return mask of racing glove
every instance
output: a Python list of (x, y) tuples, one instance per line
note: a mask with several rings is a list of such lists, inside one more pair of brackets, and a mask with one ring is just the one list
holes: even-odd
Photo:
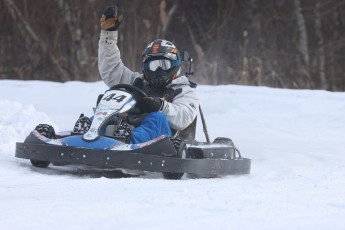
[(101, 25), (101, 29), (104, 30), (111, 31), (117, 31), (122, 22), (124, 17), (123, 16), (121, 13), (118, 17), (117, 12), (117, 6), (115, 5), (112, 6), (108, 7), (106, 10), (103, 14), (100, 20)]
[(79, 118), (76, 122), (73, 130), (72, 133), (77, 134), (84, 134), (88, 131), (91, 126), (91, 122), (90, 118), (87, 117), (82, 114), (81, 114)]
[(116, 130), (115, 131), (113, 136), (116, 138), (123, 138), (127, 144), (128, 142), (129, 144), (131, 138), (132, 130), (128, 123), (124, 122), (121, 122), (121, 124), (117, 126)]
[(144, 97), (138, 101), (136, 105), (142, 113), (147, 113), (156, 112), (160, 110), (163, 104), (163, 102), (161, 98), (157, 97)]

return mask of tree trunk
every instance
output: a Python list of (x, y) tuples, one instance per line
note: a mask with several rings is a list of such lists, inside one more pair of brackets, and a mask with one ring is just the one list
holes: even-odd
[(295, 4), (295, 8), (297, 23), (299, 34), (299, 49), (302, 55), (304, 63), (304, 68), (305, 66), (307, 70), (308, 69), (309, 63), (309, 58), (308, 41), (308, 37), (306, 28), (306, 24), (303, 16), (301, 7), (300, 2), (300, 0), (294, 0)]
[(159, 6), (160, 19), (161, 25), (158, 29), (157, 36), (158, 37), (164, 38), (167, 30), (170, 24), (171, 20), (171, 19), (175, 13), (178, 7), (178, 0), (174, 1), (174, 4), (170, 9), (168, 13), (166, 11), (166, 6), (167, 4), (165, 0), (162, 0)]
[(315, 12), (315, 33), (317, 37), (318, 41), (317, 43), (318, 45), (318, 60), (319, 66), (318, 64), (319, 69), (319, 73), (321, 86), (322, 89), (328, 89), (328, 85), (326, 77), (325, 58), (324, 42), (324, 38), (322, 32), (322, 27), (320, 11), (320, 3), (318, 2), (316, 3)]
[[(62, 80), (67, 81), (69, 78), (67, 73), (62, 69), (57, 60), (53, 55), (52, 53), (47, 51), (47, 46), (37, 35), (31, 27), (29, 23), (27, 22), (18, 8), (14, 3), (12, 0), (4, 0), (5, 4), (5, 5), (8, 9), (14, 22), (18, 22), (16, 24), (21, 33), (24, 38), (31, 39), (32, 42), (31, 47), (27, 46), (27, 50), (32, 50), (32, 47), (38, 47), (40, 52), (39, 56), (42, 56), (42, 54), (47, 55), (50, 60), (56, 68), (58, 71)], [(31, 55), (31, 61), (37, 65), (39, 64), (40, 60), (41, 59), (34, 58)], [(30, 45), (30, 44), (27, 43), (27, 45)]]

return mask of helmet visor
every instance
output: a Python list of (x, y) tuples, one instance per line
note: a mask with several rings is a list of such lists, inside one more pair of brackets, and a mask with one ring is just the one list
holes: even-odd
[(174, 61), (178, 59), (177, 55), (173, 53), (168, 52), (170, 53), (160, 54), (151, 54), (143, 56), (143, 62), (146, 62), (148, 59), (153, 57), (153, 58), (157, 57), (155, 58), (166, 58)]
[(169, 60), (165, 59), (161, 59), (157, 60), (153, 60), (148, 63), (148, 66), (151, 71), (154, 71), (158, 69), (159, 68), (161, 68), (163, 70), (167, 70), (171, 68), (172, 66), (171, 62)]

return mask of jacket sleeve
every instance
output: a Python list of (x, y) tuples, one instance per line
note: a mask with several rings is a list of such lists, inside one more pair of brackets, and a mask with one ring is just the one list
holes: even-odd
[(186, 128), (193, 122), (197, 115), (199, 106), (199, 101), (193, 89), (188, 86), (184, 86), (182, 89), (182, 93), (175, 97), (172, 103), (163, 100), (163, 104), (161, 112), (166, 115), (169, 124), (173, 129), (178, 130), (182, 130)]
[(103, 81), (104, 81), (106, 85), (110, 87), (120, 83), (125, 84), (132, 84), (136, 78), (144, 76), (138, 72), (134, 72), (128, 69), (123, 63), (120, 56), (120, 51), (117, 45), (118, 31), (103, 31), (102, 29), (100, 36), (99, 42), (98, 57), (98, 64), (99, 72)]

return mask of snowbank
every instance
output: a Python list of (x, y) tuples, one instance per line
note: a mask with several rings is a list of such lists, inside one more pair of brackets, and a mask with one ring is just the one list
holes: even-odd
[[(246, 176), (231, 176), (220, 179), (209, 179), (170, 181), (161, 179), (160, 175), (143, 178), (118, 178), (111, 172), (102, 173), (96, 170), (53, 166), (47, 169), (32, 168), (28, 160), (14, 159), (14, 146), (16, 141), (22, 141), (29, 132), (39, 123), (54, 123), (62, 129), (70, 129), (82, 111), (87, 115), (91, 112), (98, 95), (107, 88), (102, 82), (90, 83), (75, 82), (59, 83), (32, 81), (0, 81), (0, 229), (143, 229), (260, 229), (308, 229), (312, 230), (325, 229), (340, 230), (345, 229), (345, 153), (345, 93), (334, 93), (316, 90), (290, 90), (243, 86), (198, 86), (197, 91), (202, 103), (211, 139), (220, 136), (231, 137), (243, 155), (252, 159), (252, 173)], [(203, 135), (199, 120), (197, 137), (202, 140)]]
[(0, 100), (0, 154), (10, 154), (10, 157), (13, 158), (13, 154), (15, 147), (14, 143), (19, 141), (23, 141), (30, 131), (34, 129), (37, 124), (44, 123), (55, 124), (51, 120), (45, 113), (36, 111), (32, 104), (24, 105), (18, 102), (11, 101), (5, 100)]

